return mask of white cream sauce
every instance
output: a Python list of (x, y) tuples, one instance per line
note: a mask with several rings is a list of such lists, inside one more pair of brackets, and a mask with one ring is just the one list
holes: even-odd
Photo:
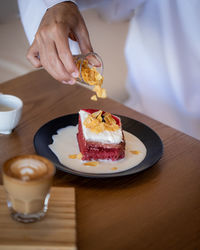
[[(52, 135), (53, 143), (48, 146), (54, 153), (62, 164), (67, 167), (77, 171), (88, 173), (93, 173), (97, 174), (108, 173), (121, 172), (129, 169), (137, 165), (144, 159), (146, 155), (146, 151), (147, 151), (145, 146), (137, 137), (126, 131), (124, 131), (125, 141), (126, 141), (125, 158), (121, 160), (117, 161), (113, 161), (109, 160), (105, 161), (99, 161), (99, 164), (96, 166), (85, 166), (83, 161), (76, 159), (70, 159), (68, 155), (76, 154), (80, 153), (77, 140), (76, 135), (78, 131), (78, 126), (68, 126), (58, 130), (56, 135)], [(129, 151), (139, 151), (139, 154), (134, 154)]]

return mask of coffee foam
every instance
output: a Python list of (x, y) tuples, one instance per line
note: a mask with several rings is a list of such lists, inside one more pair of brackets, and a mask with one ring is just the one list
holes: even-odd
[(13, 162), (10, 167), (10, 172), (11, 176), (25, 181), (41, 178), (42, 177), (48, 173), (48, 167), (42, 162), (36, 159), (26, 158), (24, 159), (20, 159)]

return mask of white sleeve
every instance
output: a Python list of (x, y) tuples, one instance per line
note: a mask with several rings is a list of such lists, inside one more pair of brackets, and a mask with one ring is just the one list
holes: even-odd
[[(102, 18), (107, 21), (109, 22), (116, 21), (130, 20), (133, 16), (136, 10), (142, 6), (147, 0), (123, 0), (125, 1), (119, 0), (109, 0), (105, 1), (100, 1), (99, 5), (97, 9), (98, 12), (101, 17)], [(78, 5), (79, 5), (79, 1), (77, 0)]]
[[(57, 4), (62, 2), (66, 2), (66, 0), (43, 0), (45, 4), (46, 7), (49, 8)], [(68, 0), (70, 1), (76, 4), (76, 1), (74, 0)]]

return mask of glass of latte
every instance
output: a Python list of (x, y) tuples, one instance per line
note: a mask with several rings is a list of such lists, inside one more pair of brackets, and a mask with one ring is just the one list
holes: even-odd
[(55, 173), (55, 168), (51, 161), (43, 157), (36, 155), (20, 155), (12, 158), (6, 161), (3, 166), (3, 182), (7, 195), (7, 204), (10, 210), (12, 218), (18, 221), (26, 223), (33, 222), (37, 221), (44, 217), (47, 211), (48, 207), (48, 202), (50, 195), (50, 188), (52, 184), (53, 177)]

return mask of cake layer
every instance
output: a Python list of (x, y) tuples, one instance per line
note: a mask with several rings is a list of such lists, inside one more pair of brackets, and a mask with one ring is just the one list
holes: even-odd
[(82, 123), (80, 115), (79, 118), (78, 131), (77, 138), (78, 142), (80, 151), (83, 155), (82, 160), (90, 161), (91, 160), (100, 160), (98, 159), (105, 160), (110, 160), (115, 161), (121, 159), (125, 157), (125, 143), (123, 133), (122, 134), (122, 139), (120, 143), (106, 143), (98, 142), (90, 140), (86, 140), (84, 136)]

